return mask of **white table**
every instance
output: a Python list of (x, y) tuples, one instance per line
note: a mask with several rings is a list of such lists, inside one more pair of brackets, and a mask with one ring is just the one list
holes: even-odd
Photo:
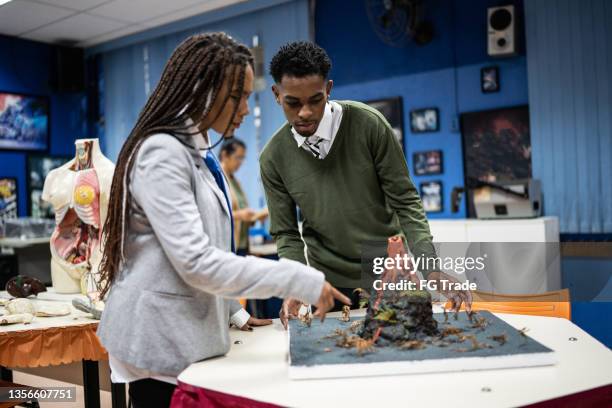
[[(69, 305), (71, 309), (71, 314), (67, 316), (49, 317), (35, 317), (30, 324), (16, 324), (4, 326), (0, 326), (0, 333), (4, 338), (13, 339), (17, 337), (23, 337), (25, 332), (34, 336), (49, 329), (95, 331), (98, 321), (93, 319), (91, 314), (83, 312), (74, 308), (71, 303), (74, 298), (88, 299), (82, 294), (56, 294), (52, 288), (47, 288), (47, 292), (41, 292), (35, 297), (29, 299), (36, 304), (52, 303)], [(98, 359), (106, 358), (106, 351), (98, 345), (94, 357), (86, 354), (84, 350), (80, 350), (79, 358), (83, 366), (83, 382), (85, 393), (85, 408), (100, 408), (100, 389), (98, 369)], [(123, 384), (112, 384), (111, 389), (113, 407), (125, 407), (125, 388)], [(12, 381), (12, 372), (3, 370), (4, 380)], [(12, 297), (5, 291), (1, 291), (0, 299), (9, 299)], [(39, 367), (36, 362), (32, 362), (22, 367), (29, 368)], [(52, 364), (66, 364), (65, 360), (60, 361), (53, 361)], [(69, 360), (70, 364), (78, 360)], [(4, 312), (4, 308), (0, 308), (0, 312)], [(84, 326), (80, 329), (74, 326)], [(19, 367), (5, 367), (10, 369)], [(64, 347), (70, 347), (66, 343)], [(97, 360), (89, 360), (93, 358)]]
[(485, 254), (489, 255), (488, 266), (485, 274), (475, 271), (468, 271), (466, 277), (471, 281), (477, 281), (479, 290), (510, 294), (533, 294), (561, 290), (561, 262), (559, 240), (559, 222), (557, 217), (548, 216), (529, 219), (504, 219), (492, 220), (470, 219), (437, 219), (429, 220), (430, 229), (440, 257), (457, 257), (474, 256), (474, 250), (481, 256)]
[[(517, 329), (527, 327), (531, 337), (557, 352), (559, 362), (556, 366), (433, 374), (294, 381), (288, 379), (287, 346), (286, 334), (277, 319), (272, 326), (257, 328), (252, 332), (231, 331), (232, 342), (240, 340), (243, 344), (233, 346), (228, 355), (191, 365), (179, 375), (178, 380), (189, 385), (278, 405), (296, 407), (344, 406), (357, 407), (428, 406), (510, 407), (533, 403), (583, 391), (612, 383), (612, 351), (568, 320), (558, 318), (518, 315), (496, 314)], [(578, 341), (568, 341), (573, 336)]]
[[(43, 304), (48, 302), (55, 304), (65, 304), (70, 306), (71, 314), (66, 316), (50, 317), (34, 317), (31, 323), (27, 324), (22, 323), (3, 326), (0, 326), (0, 332), (14, 332), (26, 330), (46, 329), (56, 327), (62, 327), (86, 325), (98, 322), (92, 318), (91, 314), (80, 311), (72, 306), (72, 298), (79, 298), (86, 300), (86, 296), (79, 294), (59, 294), (54, 292), (53, 288), (47, 288), (47, 291), (39, 293), (36, 297), (31, 297), (28, 299), (35, 304)], [(0, 291), (0, 299), (10, 299), (13, 297), (5, 291)], [(0, 315), (3, 311), (3, 307), (0, 311)]]
[(559, 242), (559, 222), (557, 217), (551, 216), (525, 219), (499, 219), (493, 220), (471, 219), (433, 219), (429, 220), (430, 229), (435, 242)]
[(34, 245), (45, 244), (50, 242), (50, 237), (44, 237), (40, 238), (30, 238), (26, 239), (14, 238), (0, 238), (0, 247), (15, 248), (25, 248)]

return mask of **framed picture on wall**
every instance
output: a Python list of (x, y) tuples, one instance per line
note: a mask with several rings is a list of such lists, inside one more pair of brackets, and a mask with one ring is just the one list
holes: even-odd
[(412, 133), (422, 133), (435, 132), (439, 131), (439, 112), (438, 108), (425, 108), (421, 109), (415, 109), (410, 112), (411, 128)]
[(391, 126), (395, 135), (401, 146), (404, 150), (403, 121), (403, 106), (401, 97), (390, 98), (377, 100), (367, 101), (365, 103), (377, 110), (385, 117)]
[(443, 212), (443, 203), (442, 199), (443, 195), (442, 182), (440, 181), (431, 181), (429, 182), (424, 182), (420, 184), (420, 190), (421, 198), (425, 212)]
[(68, 162), (72, 157), (65, 156), (29, 155), (27, 165), (27, 182), (28, 204), (28, 215), (34, 218), (54, 218), (54, 211), (52, 207), (49, 203), (44, 202), (41, 198), (45, 179), (50, 171)]
[(473, 196), (470, 186), (476, 186), (480, 181), (492, 183), (532, 178), (531, 148), (529, 114), (529, 109), (527, 105), (513, 107), (467, 113), (461, 114), (461, 127), (463, 150), (464, 176), (464, 185), (468, 187), (467, 194), (467, 201), (468, 217), (475, 217), (475, 210), (473, 204)]
[(413, 153), (413, 160), (414, 174), (419, 176), (426, 175), (440, 174), (443, 173), (443, 169), (442, 150), (432, 150), (428, 151), (417, 152)]
[(461, 128), (462, 136), (466, 185), (471, 185), (473, 181), (483, 181), (493, 183), (500, 181), (509, 181), (530, 178), (532, 174), (529, 112), (528, 105), (467, 113), (461, 114)]
[(490, 93), (499, 92), (500, 88), (499, 77), (499, 70), (497, 66), (490, 66), (488, 67), (483, 67), (481, 70), (481, 89), (483, 93)]
[(3, 92), (0, 92), (0, 149), (38, 151), (46, 151), (48, 147), (49, 135), (49, 105), (48, 98), (40, 96), (35, 96)]
[(17, 180), (14, 178), (0, 177), (0, 228), (4, 225), (5, 220), (19, 217), (18, 216), (18, 199)]

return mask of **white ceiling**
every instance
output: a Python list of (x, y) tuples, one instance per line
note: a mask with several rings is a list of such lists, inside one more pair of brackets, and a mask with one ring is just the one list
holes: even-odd
[(60, 43), (83, 47), (87, 47), (186, 18), (249, 0), (14, 0), (0, 6), (0, 34), (49, 43)]

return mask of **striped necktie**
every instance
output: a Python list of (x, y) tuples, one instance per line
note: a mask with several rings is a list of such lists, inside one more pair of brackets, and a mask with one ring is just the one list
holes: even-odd
[(323, 140), (322, 138), (317, 138), (319, 139), (315, 142), (309, 142), (307, 138), (304, 142), (304, 143), (309, 151), (312, 153), (315, 158), (319, 159), (321, 158), (320, 145)]

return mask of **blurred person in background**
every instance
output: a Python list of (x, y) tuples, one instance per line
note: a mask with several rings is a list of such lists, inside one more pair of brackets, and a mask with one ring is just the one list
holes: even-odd
[(249, 227), (258, 221), (264, 221), (268, 216), (268, 212), (267, 208), (257, 211), (250, 208), (245, 194), (239, 181), (236, 179), (235, 174), (240, 168), (246, 156), (246, 144), (241, 140), (235, 137), (225, 141), (222, 146), (219, 155), (222, 168), (228, 180), (231, 193), (231, 200), (234, 223), (234, 234), (236, 253), (239, 255), (247, 255), (249, 250)]

